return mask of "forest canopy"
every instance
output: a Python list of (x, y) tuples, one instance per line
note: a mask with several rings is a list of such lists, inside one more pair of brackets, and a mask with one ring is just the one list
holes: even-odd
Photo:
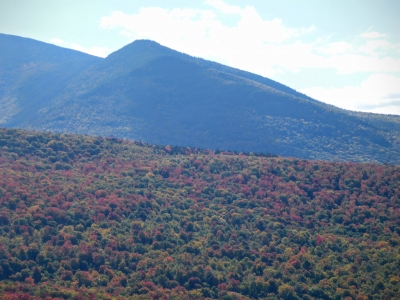
[(0, 129), (0, 292), (2, 299), (37, 299), (46, 297), (64, 299), (357, 299), (400, 299), (400, 167), (366, 163), (341, 163), (303, 160), (250, 153), (238, 153), (167, 146), (159, 146), (110, 138), (25, 131), (13, 129)]

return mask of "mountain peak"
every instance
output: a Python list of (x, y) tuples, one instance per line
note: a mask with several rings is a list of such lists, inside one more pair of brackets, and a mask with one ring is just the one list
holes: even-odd
[(130, 43), (131, 44), (135, 44), (140, 45), (138, 44), (151, 45), (156, 45), (164, 47), (165, 46), (163, 46), (157, 42), (153, 40), (147, 39), (137, 39)]
[[(253, 152), (266, 152), (295, 157), (330, 160), (373, 161), (399, 163), (400, 143), (400, 131), (393, 122), (382, 116), (366, 118), (315, 100), (275, 81), (258, 75), (192, 56), (171, 49), (151, 40), (136, 40), (103, 59), (83, 55), (60, 55), (62, 51), (56, 45), (54, 54), (41, 52), (32, 56), (30, 50), (36, 42), (21, 39), (21, 43), (3, 51), (9, 54), (7, 59), (19, 68), (10, 67), (0, 59), (0, 70), (8, 69), (7, 83), (0, 83), (0, 105), (7, 108), (0, 111), (0, 122), (7, 126), (44, 130), (114, 136), (160, 144), (169, 144), (214, 149), (225, 149)], [(25, 63), (27, 56), (32, 64)], [(386, 133), (390, 130), (393, 139)], [(25, 58), (21, 62), (20, 57), (25, 54)]]
[(154, 41), (145, 39), (139, 39), (141, 40), (136, 40), (116, 51), (110, 54), (106, 59), (115, 59), (115, 57), (138, 55), (145, 53), (148, 55), (166, 55), (176, 53), (180, 53), (176, 51), (162, 45)]

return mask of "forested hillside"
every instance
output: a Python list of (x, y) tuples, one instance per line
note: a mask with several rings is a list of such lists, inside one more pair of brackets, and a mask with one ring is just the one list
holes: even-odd
[(211, 149), (221, 149), (252, 152), (268, 152), (291, 157), (337, 161), (373, 162), (400, 164), (400, 116), (391, 116), (350, 112), (315, 100), (271, 79), (184, 54), (147, 40), (137, 40), (110, 55), (104, 59), (32, 40), (0, 34), (0, 76), (7, 79), (0, 82), (0, 124), (5, 127), (108, 136), (159, 144), (170, 144)]
[(321, 162), (257, 155), (152, 145), (109, 138), (34, 132), (11, 129), (0, 129), (0, 292), (2, 299), (36, 299), (47, 296), (62, 299), (355, 299), (400, 299), (400, 167), (389, 165)]

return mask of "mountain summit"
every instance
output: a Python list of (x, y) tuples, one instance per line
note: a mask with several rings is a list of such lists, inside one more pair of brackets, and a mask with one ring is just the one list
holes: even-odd
[[(54, 46), (60, 53), (58, 64), (54, 64), (51, 73), (43, 66), (40, 72), (41, 91), (33, 96), (27, 88), (35, 82), (14, 80), (6, 88), (8, 93), (1, 94), (0, 102), (16, 109), (7, 109), (7, 116), (0, 116), (3, 126), (11, 127), (113, 136), (144, 141), (152, 143), (253, 152), (266, 152), (302, 158), (347, 161), (371, 161), (400, 163), (400, 117), (351, 112), (317, 101), (286, 86), (267, 78), (181, 53), (147, 40), (138, 40), (102, 59)], [(44, 50), (24, 63), (10, 51), (9, 58), (13, 63), (12, 68), (1, 60), (0, 71), (5, 68), (18, 70), (20, 78), (24, 78), (30, 74), (23, 66), (45, 64), (48, 55)], [(33, 42), (16, 38), (16, 44), (9, 43), (6, 47), (23, 47), (22, 43)], [(71, 59), (78, 66), (64, 76)], [(53, 82), (59, 83), (58, 88), (55, 92)], [(49, 46), (39, 42), (34, 42), (45, 48)], [(71, 51), (67, 56), (60, 54)], [(12, 94), (15, 89), (20, 92)]]

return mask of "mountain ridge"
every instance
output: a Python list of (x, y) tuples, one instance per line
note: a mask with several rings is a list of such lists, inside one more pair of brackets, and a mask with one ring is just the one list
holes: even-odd
[(241, 77), (260, 83), (285, 92), (294, 95), (303, 97), (313, 101), (319, 102), (304, 94), (300, 93), (293, 89), (285, 85), (273, 80), (251, 72), (228, 66), (221, 64), (217, 62), (207, 60), (199, 57), (191, 56), (187, 54), (171, 49), (156, 42), (151, 40), (145, 39), (140, 39), (142, 40), (137, 40), (116, 51), (109, 55), (120, 53), (120, 51), (127, 50), (134, 46), (136, 47), (139, 44), (156, 47), (165, 54), (173, 56), (177, 56), (183, 58), (187, 60), (192, 61), (204, 66), (229, 74), (234, 74)]
[(272, 80), (261, 76), (181, 53), (149, 40), (138, 40), (114, 52), (104, 59), (89, 59), (67, 80), (63, 82), (61, 92), (48, 95), (22, 118), (13, 115), (11, 120), (2, 124), (11, 127), (113, 136), (159, 144), (169, 144), (204, 148), (275, 153), (281, 155), (312, 159), (347, 161), (368, 161), (400, 163), (400, 134), (400, 117), (351, 112), (320, 102)]
[(6, 109), (0, 112), (0, 120), (4, 120), (0, 123), (7, 123), (8, 119), (10, 127), (16, 125), (10, 118), (18, 118), (18, 113), (21, 119), (26, 118), (30, 111), (39, 109), (63, 91), (69, 81), (88, 66), (101, 60), (100, 58), (77, 51), (30, 39), (11, 35), (0, 34), (0, 72), (2, 80), (0, 83), (0, 103), (4, 107), (8, 105), (13, 104), (14, 109)]

